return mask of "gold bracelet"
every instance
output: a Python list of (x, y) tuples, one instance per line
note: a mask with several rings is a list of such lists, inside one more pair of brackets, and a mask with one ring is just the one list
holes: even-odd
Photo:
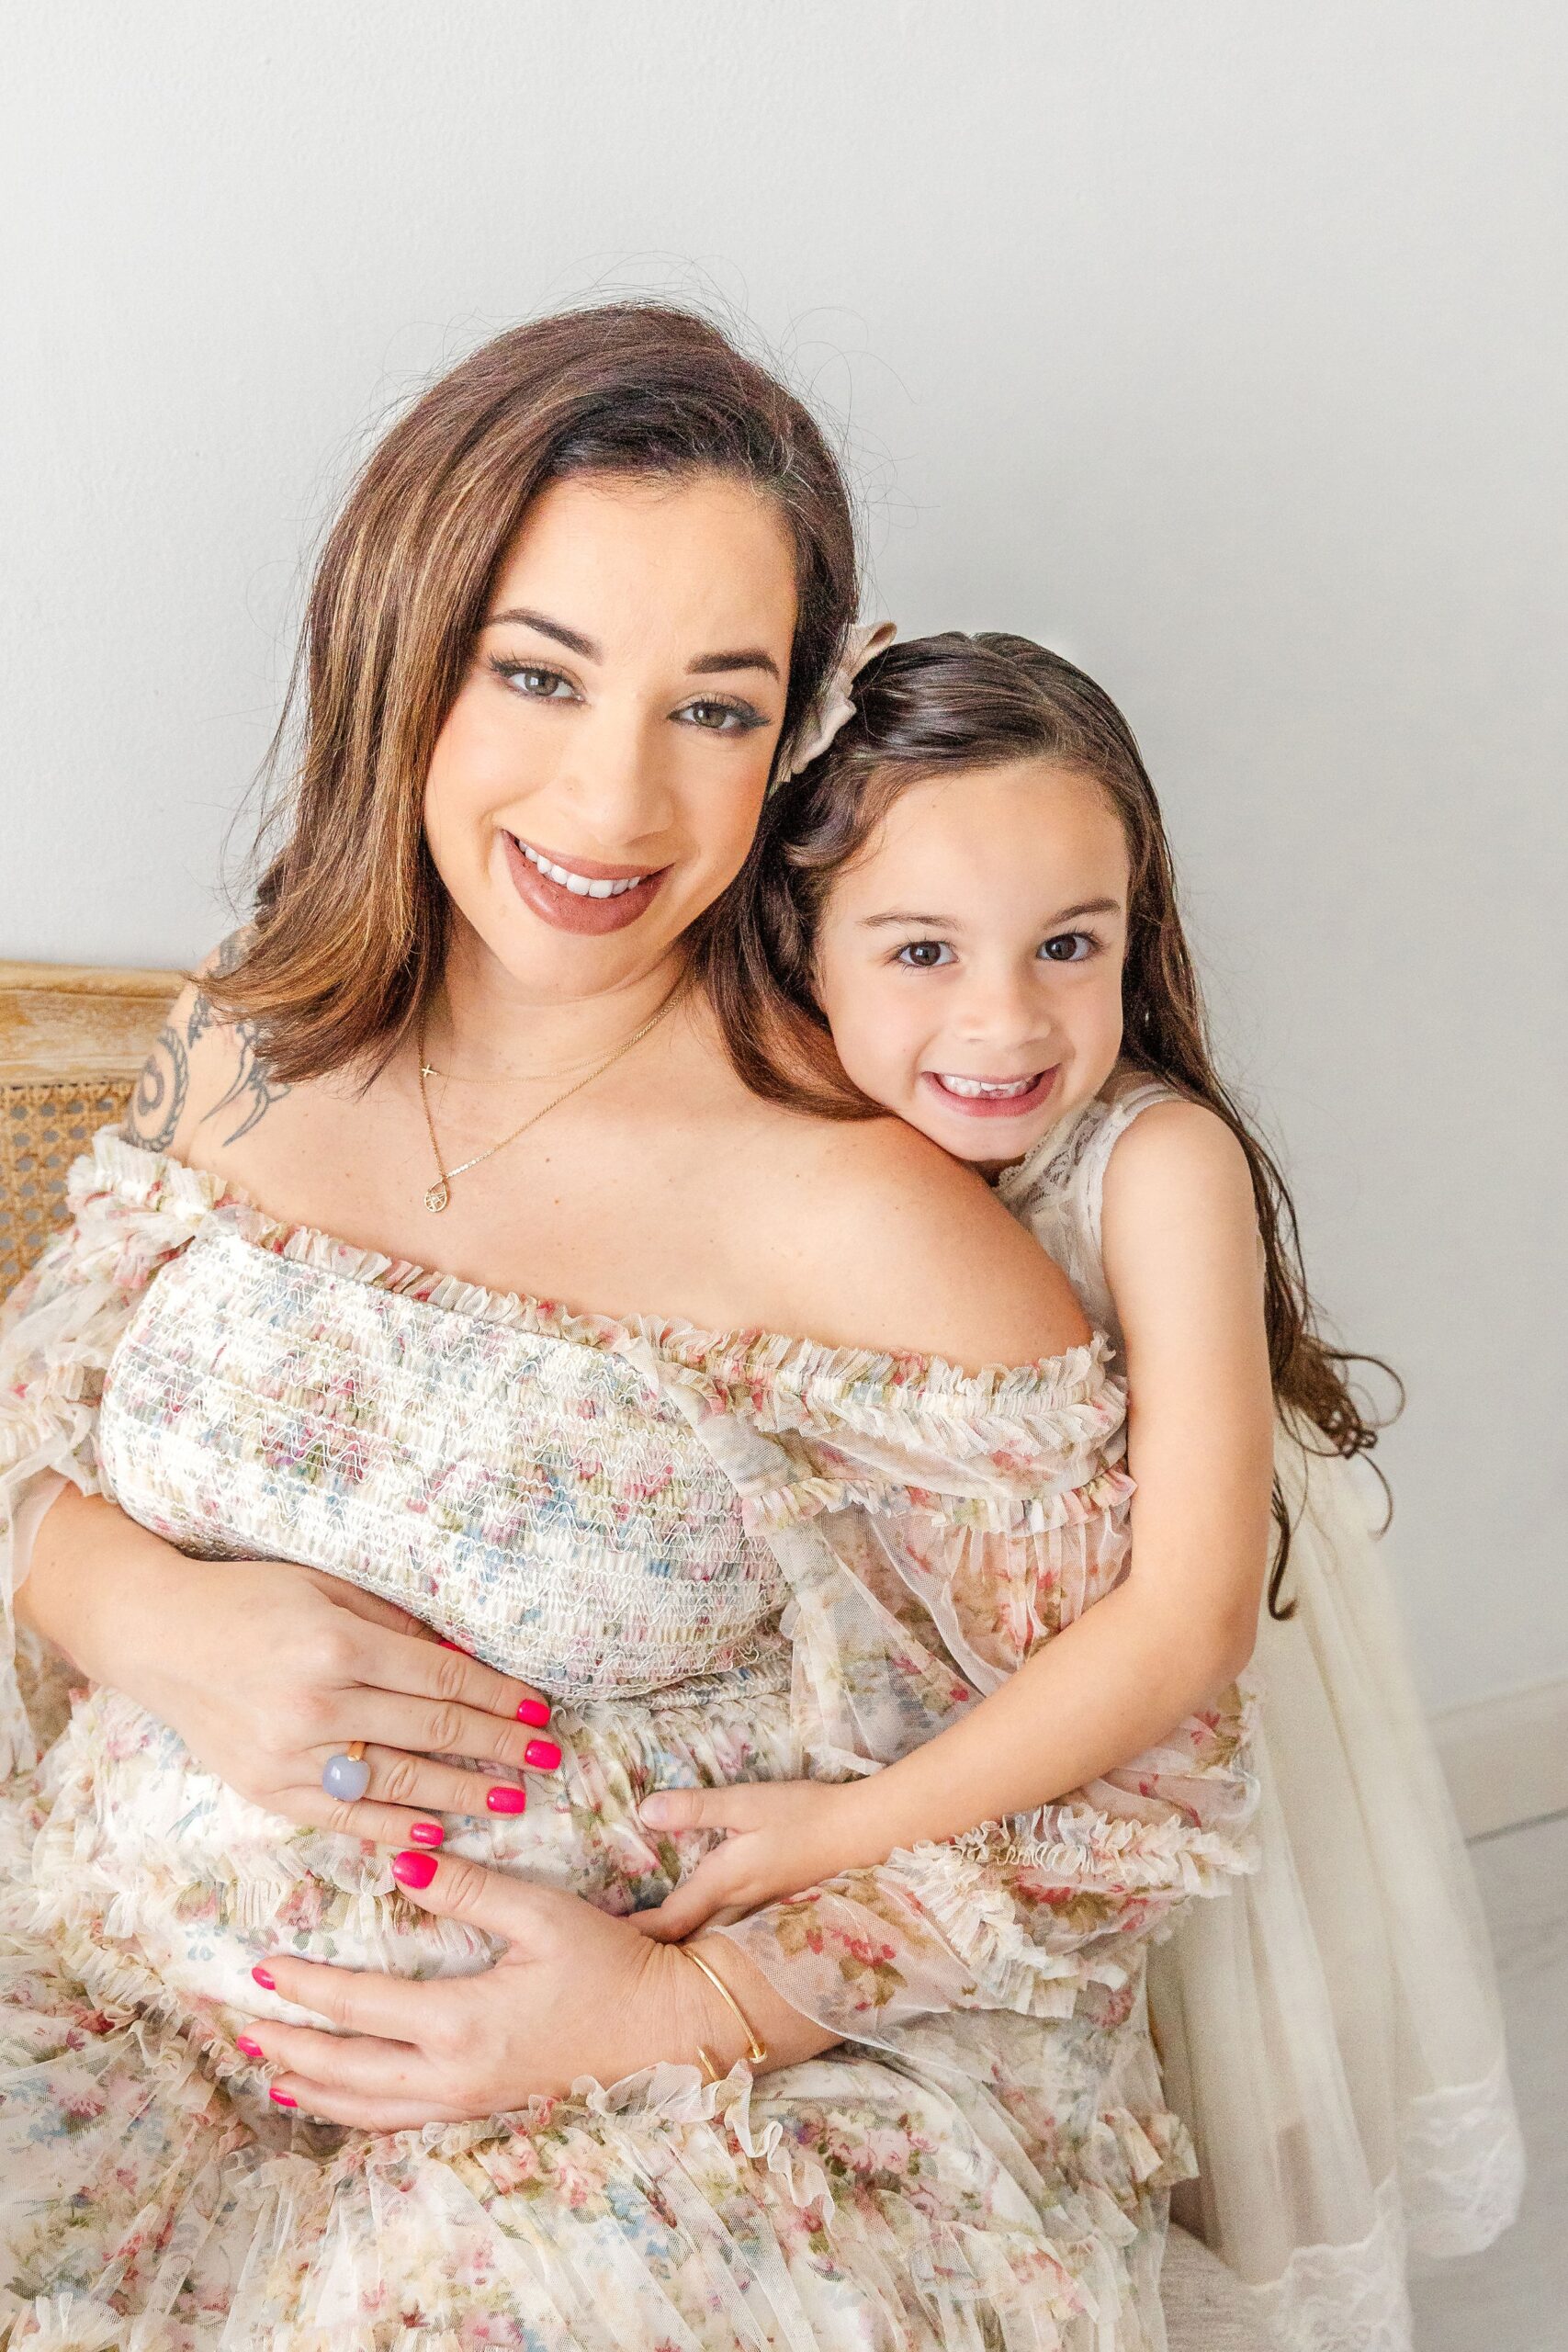
[(709, 2083), (716, 2086), (721, 2079), (716, 2066), (709, 2052), (704, 2045), (697, 2044), (697, 2053)]
[(748, 2060), (754, 2065), (765, 2062), (769, 2054), (766, 2045), (761, 2041), (732, 1993), (718, 1974), (688, 1943), (682, 1942), (675, 1947), (697, 1968), (717, 1992), (733, 2013), (746, 2037)]

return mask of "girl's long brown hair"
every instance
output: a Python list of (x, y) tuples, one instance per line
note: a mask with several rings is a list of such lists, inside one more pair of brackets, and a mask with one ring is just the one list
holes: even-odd
[[(1126, 838), (1131, 869), (1127, 953), (1123, 970), (1124, 1060), (1213, 1111), (1237, 1138), (1249, 1166), (1266, 1263), (1265, 1308), (1274, 1397), (1297, 1427), (1307, 1424), (1337, 1455), (1364, 1455), (1376, 1444), (1381, 1425), (1350, 1388), (1348, 1367), (1382, 1360), (1341, 1351), (1321, 1337), (1304, 1278), (1295, 1211), (1280, 1170), (1215, 1071), (1198, 979), (1179, 912), (1173, 862), (1157, 799), (1130, 727), (1105, 692), (1072, 664), (1021, 636), (943, 634), (892, 646), (863, 672), (854, 686), (855, 714), (823, 756), (771, 797), (751, 854), (703, 944), (705, 976), (737, 1070), (758, 1094), (834, 1118), (886, 1115), (839, 1068), (814, 987), (814, 944), (818, 918), (835, 878), (867, 845), (894, 799), (915, 782), (1023, 758), (1045, 758), (1094, 779), (1113, 805)], [(1268, 1590), (1271, 1615), (1293, 1613), (1280, 1597), (1292, 1530), (1289, 1509), (1277, 1478), (1272, 1506), (1280, 1540)]]
[(301, 750), (271, 823), (279, 841), (256, 890), (256, 922), (228, 968), (205, 977), (203, 989), (225, 1014), (253, 1023), (259, 1059), (285, 1084), (355, 1065), (369, 1079), (414, 1024), (444, 966), (449, 907), (423, 839), (423, 788), (435, 741), (465, 674), (494, 577), (533, 500), (552, 481), (587, 475), (684, 480), (710, 470), (749, 482), (775, 502), (795, 542), (798, 605), (781, 743), (785, 746), (837, 658), (857, 604), (854, 523), (840, 468), (808, 410), (704, 317), (665, 305), (611, 303), (555, 314), (500, 334), (437, 381), (382, 438), (351, 488), (313, 575), (300, 650), (268, 766), (279, 777), (302, 702)]

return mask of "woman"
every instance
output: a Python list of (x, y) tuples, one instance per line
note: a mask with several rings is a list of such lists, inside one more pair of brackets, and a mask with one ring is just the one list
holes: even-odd
[[(956, 1848), (923, 1848), (668, 1949), (631, 1927), (702, 1849), (640, 1825), (650, 1788), (875, 1769), (972, 1699), (953, 1650), (1008, 1665), (1115, 1582), (1126, 1551), (1120, 1397), (1060, 1275), (974, 1179), (894, 1124), (838, 1127), (761, 1101), (737, 1079), (725, 1042), (742, 1022), (726, 932), (771, 775), (807, 749), (855, 605), (852, 534), (837, 469), (806, 413), (701, 322), (628, 307), (549, 320), (498, 339), (432, 390), (373, 456), (327, 546), (308, 617), (309, 725), (287, 836), (261, 888), (258, 923), (176, 1004), (126, 1128), (73, 1172), (74, 1224), (14, 1299), (5, 1342), (5, 1494), (25, 1540), (5, 1955), (11, 2344), (434, 2352), (475, 2345), (1153, 2346), (1165, 2194), (1185, 2154), (1161, 2103), (1142, 2006), (1142, 1944), (1183, 1894), (1224, 1885), (1249, 1798), (1235, 1691), (1023, 1852), (1003, 1825)], [(52, 1747), (47, 1660), (94, 1684)]]

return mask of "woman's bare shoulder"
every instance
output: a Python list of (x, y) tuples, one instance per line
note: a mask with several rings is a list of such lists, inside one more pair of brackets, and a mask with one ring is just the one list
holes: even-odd
[(976, 1173), (897, 1119), (832, 1122), (783, 1115), (764, 1123), (767, 1142), (748, 1202), (748, 1229), (767, 1247), (774, 1291), (767, 1321), (835, 1345), (880, 1347), (939, 1356), (968, 1368), (1032, 1362), (1085, 1341), (1089, 1330), (1066, 1277)]
[(205, 986), (231, 969), (243, 949), (246, 933), (241, 929), (223, 941), (195, 970), (168, 1012), (138, 1080), (123, 1130), (131, 1142), (217, 1170), (222, 1159), (290, 1090), (272, 1080), (258, 1053), (254, 1024), (220, 1015)]

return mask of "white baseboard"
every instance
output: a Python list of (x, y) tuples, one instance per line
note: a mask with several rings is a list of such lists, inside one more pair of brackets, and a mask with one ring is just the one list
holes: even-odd
[(1464, 1834), (1472, 1838), (1568, 1808), (1568, 1677), (1446, 1711), (1434, 1719), (1434, 1733)]

